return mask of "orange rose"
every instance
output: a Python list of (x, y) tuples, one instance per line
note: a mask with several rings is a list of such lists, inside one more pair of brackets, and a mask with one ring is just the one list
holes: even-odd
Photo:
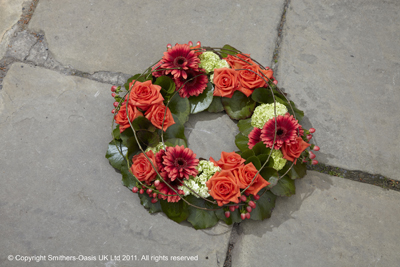
[(145, 111), (151, 106), (153, 105), (162, 103), (164, 99), (160, 92), (162, 86), (152, 84), (152, 83), (150, 80), (143, 82), (136, 81), (134, 85), (133, 84), (135, 81), (130, 82), (129, 88), (133, 87), (132, 88), (129, 94), (129, 103)]
[(225, 97), (232, 98), (233, 93), (241, 87), (238, 78), (238, 74), (235, 70), (227, 68), (222, 68), (218, 69), (214, 69), (214, 75), (213, 82), (215, 85), (215, 87), (213, 95), (216, 96), (220, 96)]
[[(243, 67), (248, 70), (244, 70), (238, 71), (238, 75), (240, 83), (242, 87), (242, 89), (238, 89), (248, 97), (252, 94), (253, 90), (260, 87), (265, 87), (266, 85), (266, 81), (272, 77), (273, 71), (269, 69), (270, 70), (261, 70), (259, 66), (254, 64), (255, 65), (250, 65)], [(268, 79), (264, 76), (264, 75), (268, 77)]]
[(285, 142), (281, 148), (281, 150), (283, 154), (283, 158), (295, 163), (296, 165), (297, 158), (299, 158), (301, 154), (306, 148), (310, 146), (310, 144), (304, 141), (301, 137), (297, 137), (296, 140), (297, 142), (294, 144), (287, 145)]
[(169, 108), (167, 108), (167, 111), (165, 115), (164, 127), (162, 128), (162, 125), (166, 106), (162, 104), (157, 104), (159, 105), (154, 105), (152, 106), (146, 111), (145, 116), (154, 126), (165, 131), (166, 131), (168, 127), (174, 124), (175, 124), (175, 122), (172, 116), (171, 112)]
[[(143, 153), (137, 155), (132, 158), (132, 164), (131, 168), (130, 168), (133, 174), (139, 181), (144, 182), (149, 185), (150, 185), (152, 181), (154, 181), (157, 175), (157, 174), (149, 160), (147, 159)], [(149, 158), (155, 167), (157, 166), (154, 154), (151, 150), (145, 153)]]
[(235, 56), (231, 55), (228, 55), (225, 59), (231, 67), (233, 69), (241, 69), (251, 65), (257, 65), (249, 58), (250, 54), (236, 54)]
[[(119, 124), (120, 128), (119, 126), (120, 133), (121, 133), (126, 129), (130, 127), (130, 125), (127, 117), (126, 108), (126, 100), (121, 106), (118, 112), (114, 117), (116, 123)], [(142, 112), (139, 111), (136, 107), (129, 104), (128, 107), (129, 113), (129, 117), (131, 121), (131, 122), (135, 119), (140, 116), (143, 116)]]
[(210, 191), (210, 195), (216, 200), (219, 207), (230, 202), (239, 203), (240, 191), (237, 181), (237, 178), (233, 175), (231, 171), (223, 171), (216, 173), (205, 183)]
[(222, 170), (231, 170), (239, 168), (245, 161), (240, 155), (234, 152), (229, 152), (231, 153), (225, 152), (221, 152), (221, 159), (217, 162), (211, 157), (210, 156), (210, 161), (214, 163), (215, 166), (219, 166)]
[(250, 187), (245, 191), (251, 194), (255, 195), (263, 188), (269, 185), (270, 183), (264, 179), (259, 173), (253, 182), (253, 179), (258, 171), (253, 164), (254, 163), (250, 163), (243, 166), (242, 166), (236, 170), (234, 170), (234, 173), (238, 180), (239, 188), (243, 189), (250, 185)]

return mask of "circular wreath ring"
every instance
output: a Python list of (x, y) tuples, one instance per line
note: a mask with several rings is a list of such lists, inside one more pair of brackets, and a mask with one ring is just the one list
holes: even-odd
[[(306, 163), (317, 164), (313, 150), (318, 151), (319, 147), (309, 143), (315, 129), (303, 129), (299, 122), (304, 115), (277, 85), (272, 69), (263, 66), (254, 59), (229, 45), (219, 48), (201, 46), (200, 42), (195, 46), (191, 42), (185, 44), (168, 45), (163, 57), (141, 74), (137, 74), (128, 79), (124, 86), (111, 86), (112, 95), (115, 99), (113, 112), (112, 135), (113, 139), (109, 144), (106, 156), (112, 166), (121, 172), (123, 184), (139, 196), (142, 205), (151, 213), (163, 211), (169, 218), (179, 223), (186, 220), (196, 229), (212, 228), (220, 219), (228, 224), (237, 223), (245, 219), (262, 220), (270, 217), (277, 197), (295, 194), (295, 179), (304, 177), (306, 173)], [(214, 112), (226, 112), (237, 123), (240, 133), (234, 138), (239, 151), (233, 152), (222, 152), (220, 160), (208, 159), (197, 159), (193, 151), (187, 145), (187, 140), (184, 133), (184, 124), (189, 120), (189, 115), (203, 111)]]

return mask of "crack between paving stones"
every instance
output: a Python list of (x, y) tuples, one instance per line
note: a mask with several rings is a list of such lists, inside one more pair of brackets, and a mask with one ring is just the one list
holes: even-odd
[(285, 25), (286, 19), (286, 14), (288, 7), (289, 9), (290, 0), (285, 0), (284, 2), (283, 9), (279, 25), (278, 26), (277, 31), (278, 35), (277, 36), (275, 48), (273, 54), (272, 60), (270, 65), (271, 67), (274, 71), (276, 74), (278, 70), (279, 56), (281, 45), (283, 38), (283, 29)]

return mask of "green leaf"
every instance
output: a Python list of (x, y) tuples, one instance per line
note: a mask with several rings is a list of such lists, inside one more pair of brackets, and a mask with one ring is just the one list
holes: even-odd
[(179, 123), (179, 121), (176, 116), (177, 115), (173, 115), (174, 121), (175, 119), (175, 124), (171, 125), (173, 126), (168, 127), (167, 132), (166, 130), (163, 134), (164, 140), (172, 139), (177, 138), (185, 140), (186, 143), (187, 141), (187, 140), (184, 133), (184, 127), (183, 125)]
[[(251, 219), (256, 220), (263, 220), (271, 217), (272, 211), (275, 206), (275, 202), (277, 197), (269, 191), (266, 191), (260, 198), (256, 203), (256, 208), (252, 210), (251, 215)], [(261, 195), (260, 192), (259, 195)]]
[(238, 148), (242, 151), (248, 150), (248, 146), (249, 138), (241, 133), (240, 133), (236, 135), (235, 139), (235, 143)]
[(133, 187), (136, 186), (137, 182), (138, 182), (137, 180), (132, 174), (129, 170), (126, 162), (125, 160), (125, 165), (123, 166), (121, 170), (122, 178), (123, 185), (132, 190)]
[(223, 208), (222, 208), (215, 211), (215, 215), (216, 215), (218, 219), (223, 221), (228, 225), (230, 225), (234, 223), (238, 223), (242, 221), (239, 210), (237, 208), (234, 212), (230, 211), (230, 217), (228, 218), (225, 217), (225, 212)]
[(154, 213), (162, 211), (161, 205), (159, 200), (155, 203), (151, 203), (152, 198), (151, 198), (146, 194), (138, 194), (139, 197), (141, 201), (141, 203), (147, 210), (148, 208), (149, 213)]
[(148, 119), (143, 116), (139, 116), (141, 117), (138, 117), (131, 123), (133, 128), (137, 131), (140, 130), (147, 130), (153, 132), (157, 129), (156, 128)]
[(252, 149), (256, 156), (260, 155), (261, 154), (268, 154), (269, 156), (270, 150), (270, 149), (266, 147), (266, 145), (261, 141), (255, 145), (254, 146)]
[[(296, 164), (294, 164), (287, 174), (291, 179), (297, 179), (302, 178), (306, 175), (307, 167), (305, 163), (302, 163), (298, 160)], [(282, 175), (286, 173), (288, 169), (292, 166), (293, 162), (287, 161), (287, 162), (283, 169), (279, 171), (280, 175)]]
[(271, 157), (268, 156), (270, 155), (268, 154), (261, 154), (256, 157), (260, 160), (261, 165), (263, 165), (269, 157), (269, 159), (267, 165), (266, 163), (265, 167), (273, 167), (274, 163), (274, 161), (271, 155)]
[(177, 122), (175, 119), (177, 118), (179, 122), (183, 125), (184, 124), (188, 121), (190, 112), (190, 104), (188, 99), (186, 98), (182, 98), (178, 95), (180, 94), (176, 94), (172, 97), (170, 102), (168, 106), (172, 114), (176, 116), (177, 117), (174, 117), (175, 122)]
[[(147, 147), (154, 147), (159, 143), (160, 139), (159, 134), (158, 136), (157, 132), (152, 132), (145, 130), (139, 130), (141, 131), (137, 131), (137, 136), (139, 141)], [(136, 143), (136, 141), (134, 138), (134, 142)]]
[(205, 110), (209, 107), (213, 100), (213, 94), (212, 87), (211, 83), (208, 83), (206, 89), (198, 96), (193, 96), (189, 97), (190, 107), (190, 113), (195, 114)]
[(175, 92), (175, 83), (170, 77), (166, 76), (159, 76), (154, 83), (155, 85), (159, 85), (160, 86), (165, 90), (167, 94), (171, 94)]
[(291, 106), (292, 105), (294, 112), (294, 114), (290, 106), (288, 105), (290, 104), (286, 104), (286, 106), (288, 110), (288, 111), (291, 115), (295, 115), (296, 119), (300, 122), (304, 116), (304, 112), (300, 110), (295, 106), (294, 102), (290, 101)]
[(119, 126), (118, 124), (114, 130), (113, 130), (112, 134), (113, 138), (119, 140), (120, 138), (120, 133)]
[(133, 132), (131, 128), (127, 128), (126, 130), (122, 132), (120, 136), (124, 145), (128, 148), (128, 156), (130, 156), (138, 153), (140, 150), (135, 138)]
[(221, 56), (224, 58), (226, 58), (228, 54), (231, 55), (235, 55), (239, 53), (240, 53), (240, 51), (233, 47), (227, 44), (226, 45), (225, 44), (221, 50)]
[(270, 181), (269, 181), (271, 177), (275, 177), (278, 178), (278, 172), (276, 170), (271, 167), (265, 167), (261, 170), (260, 174), (265, 180), (271, 183)]
[(247, 118), (249, 119), (239, 120), (239, 121), (237, 125), (239, 129), (240, 132), (247, 136), (251, 133), (250, 132), (255, 128), (251, 125), (251, 118)]
[(287, 176), (285, 176), (281, 178), (275, 186), (271, 188), (271, 192), (276, 195), (279, 196), (290, 196), (294, 194), (295, 194), (295, 181), (291, 179)]
[(243, 152), (241, 155), (241, 156), (243, 159), (247, 159), (252, 156), (255, 156), (254, 152), (252, 150), (248, 149), (244, 151)]
[[(213, 210), (207, 210), (199, 209), (195, 207), (189, 206), (188, 208), (189, 212), (189, 215), (187, 219), (193, 226), (196, 229), (202, 229), (209, 228), (215, 225), (218, 221), (218, 219)], [(200, 198), (198, 198), (194, 197), (196, 196), (190, 195), (185, 199), (188, 201), (192, 204), (196, 206), (204, 208), (213, 209), (215, 205), (206, 205), (206, 201)]]
[(251, 156), (253, 157), (249, 157), (246, 161), (245, 164), (247, 164), (251, 162), (252, 164), (253, 162), (253, 164), (257, 170), (260, 170), (261, 168), (261, 164), (259, 158), (255, 156)]
[(123, 145), (121, 141), (114, 140), (109, 143), (108, 149), (106, 155), (106, 157), (109, 161), (112, 166), (117, 169), (121, 171), (122, 168), (124, 164), (126, 165), (125, 155), (126, 155), (128, 148)]
[(247, 97), (242, 93), (240, 91), (236, 91), (231, 98), (222, 97), (222, 106), (223, 104), (225, 110), (230, 117), (232, 119), (239, 120), (249, 118), (252, 114), (255, 108), (256, 104), (252, 99)]
[(187, 203), (182, 200), (179, 201), (175, 203), (171, 202), (167, 202), (166, 200), (159, 200), (162, 210), (170, 219), (175, 221), (175, 222), (179, 223), (187, 219), (188, 215), (189, 215)]
[(217, 112), (221, 112), (225, 109), (224, 108), (221, 101), (221, 97), (217, 96), (215, 96), (214, 95), (213, 100), (208, 109), (208, 112), (219, 113)]
[(187, 145), (187, 144), (185, 140), (178, 138), (171, 138), (173, 139), (169, 139), (165, 141), (165, 145), (168, 146), (174, 147), (178, 145), (178, 146), (182, 146), (183, 145), (186, 149)]

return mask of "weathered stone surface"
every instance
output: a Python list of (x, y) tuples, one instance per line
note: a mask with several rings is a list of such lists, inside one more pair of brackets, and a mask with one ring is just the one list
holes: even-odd
[[(0, 203), (0, 213), (3, 219), (0, 225), (1, 247), (0, 266), (22, 266), (20, 261), (7, 261), (7, 255), (36, 255), (93, 256), (98, 257), (96, 261), (78, 261), (71, 264), (75, 266), (153, 266), (157, 263), (150, 256), (198, 256), (198, 261), (190, 262), (160, 261), (161, 266), (222, 266), (225, 258), (231, 227), (221, 224), (209, 230), (197, 231), (184, 224), (177, 224), (161, 214), (150, 215), (140, 204), (138, 198), (121, 184), (121, 175), (112, 168), (105, 157), (108, 142), (111, 140), (112, 100), (108, 85), (77, 77), (65, 76), (56, 72), (15, 62), (8, 72), (0, 92), (0, 135), (3, 141), (0, 145), (0, 168), (1, 172)], [(137, 257), (138, 261), (119, 262), (109, 259), (101, 262), (98, 255), (129, 255)], [(53, 262), (40, 262), (40, 266), (69, 266), (71, 262)], [(139, 261), (143, 255), (149, 255), (149, 260)]]
[(217, 162), (220, 158), (222, 150), (226, 152), (239, 151), (235, 144), (235, 137), (239, 132), (238, 128), (233, 120), (231, 120), (227, 114), (221, 113), (210, 113), (206, 111), (196, 114), (190, 115), (189, 120), (185, 125), (185, 134), (188, 139), (188, 146), (196, 153), (197, 157), (201, 157), (208, 160), (212, 156)]
[[(29, 57), (30, 55), (31, 48), (38, 42), (37, 38), (26, 30), (24, 30), (24, 31), (16, 33), (16, 36), (10, 42), (10, 49), (6, 52), (6, 56), (9, 56), (17, 59), (18, 60), (23, 61)], [(35, 51), (35, 55), (40, 53), (40, 49), (34, 49)], [(36, 59), (40, 62), (44, 59), (41, 58), (44, 56), (40, 56)]]
[(121, 72), (135, 74), (141, 72), (161, 58), (167, 44), (186, 43), (191, 40), (195, 43), (200, 40), (203, 45), (221, 47), (227, 43), (251, 55), (264, 64), (269, 64), (272, 56), (277, 30), (284, 1), (276, 0), (267, 2), (259, 0), (250, 2), (242, 0), (236, 1), (214, 1), (210, 0), (202, 1), (121, 1), (93, 0), (87, 1), (73, 0), (69, 1), (47, 0), (41, 0), (38, 5), (29, 27), (34, 30), (41, 30), (45, 32), (49, 47), (57, 60), (63, 64), (85, 72), (105, 71)]
[(0, 59), (2, 58), (7, 50), (9, 43), (10, 39), (16, 30), (12, 26), (18, 22), (22, 13), (22, 4), (27, 0), (0, 0)]
[(312, 126), (317, 129), (314, 140), (322, 149), (317, 153), (317, 159), (321, 162), (340, 167), (365, 171), (400, 180), (398, 158), (400, 147), (400, 126), (399, 122), (400, 108), (400, 45), (400, 36), (399, 1), (321, 1), (301, 0), (292, 2), (286, 16), (286, 22), (279, 62), (278, 80), (281, 86), (285, 88), (299, 108), (304, 110), (309, 121), (304, 124), (308, 127)]
[(280, 266), (284, 267), (357, 266), (397, 266), (400, 261), (400, 256), (398, 252), (398, 241), (400, 237), (400, 208), (398, 204), (400, 200), (400, 192), (390, 191), (377, 187), (343, 179), (311, 171), (305, 178), (296, 181), (296, 195), (289, 198), (279, 198), (275, 209), (270, 219), (261, 222), (248, 220), (240, 225), (241, 233), (232, 253), (232, 266)]

